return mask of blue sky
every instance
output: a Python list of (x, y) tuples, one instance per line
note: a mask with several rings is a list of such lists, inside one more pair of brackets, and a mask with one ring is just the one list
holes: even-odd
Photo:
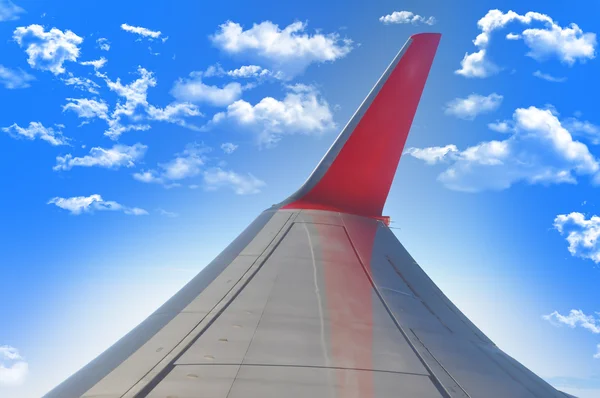
[(560, 3), (503, 1), (411, 1), (274, 3), (233, 1), (210, 4), (195, 1), (159, 2), (103, 2), (0, 0), (0, 164), (4, 193), (0, 198), (0, 396), (23, 398), (38, 397), (92, 359), (146, 317), (206, 265), (262, 210), (282, 200), (303, 182), (409, 35), (426, 30), (444, 34), (384, 213), (393, 219), (394, 232), (443, 291), (499, 346), (557, 387), (584, 398), (600, 395), (600, 326), (599, 221), (596, 199), (600, 177), (600, 123), (593, 98), (599, 84), (596, 55), (599, 5), (572, 8)]

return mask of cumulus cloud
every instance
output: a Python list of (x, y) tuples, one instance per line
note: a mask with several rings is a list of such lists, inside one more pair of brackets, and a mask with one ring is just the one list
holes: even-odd
[[(454, 146), (425, 148), (421, 149), (409, 148), (406, 153), (425, 160), (432, 159), (428, 163), (446, 162), (450, 165), (438, 176), (438, 180), (450, 189), (471, 192), (486, 190), (503, 190), (518, 182), (526, 182), (532, 184), (545, 184), (576, 183), (575, 175), (596, 175), (599, 169), (598, 161), (589, 151), (586, 145), (575, 140), (559, 120), (557, 115), (548, 109), (541, 109), (533, 107), (515, 109), (512, 122), (514, 126), (505, 140), (485, 141), (462, 150), (454, 150)], [(434, 153), (438, 156), (426, 158), (424, 153)]]
[(158, 31), (153, 31), (149, 29), (142, 27), (138, 27), (130, 25), (129, 25), (125, 23), (121, 25), (121, 29), (127, 32), (139, 35), (140, 36), (151, 39), (156, 39), (160, 37), (162, 32)]
[(321, 135), (336, 128), (331, 110), (327, 102), (322, 98), (314, 87), (300, 84), (288, 86), (288, 92), (282, 101), (269, 97), (265, 97), (258, 103), (253, 105), (243, 100), (239, 100), (228, 106), (226, 111), (218, 113), (214, 116), (209, 126), (230, 122), (239, 127), (250, 131), (256, 134), (258, 145), (272, 146), (278, 142), (283, 135), (291, 134)]
[(300, 22), (295, 22), (282, 29), (271, 21), (266, 21), (253, 25), (251, 29), (244, 30), (240, 24), (231, 21), (227, 21), (219, 27), (218, 31), (210, 37), (214, 45), (225, 52), (239, 57), (258, 61), (268, 66), (271, 70), (280, 72), (288, 79), (302, 72), (312, 63), (332, 62), (347, 55), (352, 49), (352, 41), (348, 39), (341, 39), (337, 33), (325, 34), (319, 32), (312, 34), (305, 33), (307, 24)]
[(541, 316), (542, 318), (557, 326), (565, 325), (571, 328), (581, 327), (595, 334), (600, 334), (600, 319), (592, 315), (586, 315), (583, 311), (572, 309), (568, 315), (562, 315), (557, 311), (555, 311), (550, 314)]
[(62, 74), (66, 71), (63, 65), (66, 61), (76, 62), (80, 51), (79, 45), (83, 42), (83, 39), (68, 29), (64, 32), (56, 28), (53, 28), (47, 32), (41, 25), (33, 24), (26, 27), (18, 27), (13, 34), (13, 38), (20, 46), (25, 48), (25, 51), (28, 55), (28, 63), (32, 68), (49, 71), (56, 75)]
[(421, 24), (433, 25), (438, 21), (432, 16), (426, 18), (409, 11), (394, 11), (393, 13), (380, 17), (379, 21), (385, 24), (406, 24), (411, 23), (416, 25)]
[(24, 9), (16, 5), (10, 0), (0, 0), (0, 22), (6, 21), (10, 21), (19, 19), (21, 14), (25, 13)]
[(473, 120), (477, 115), (494, 111), (499, 108), (504, 96), (493, 93), (487, 96), (483, 96), (478, 94), (472, 94), (465, 98), (457, 98), (451, 101), (446, 105), (445, 112), (446, 114), (456, 116), (456, 117), (468, 120)]
[(65, 170), (69, 170), (75, 167), (99, 167), (117, 169), (121, 167), (133, 167), (137, 161), (143, 158), (148, 146), (138, 143), (131, 146), (121, 145), (117, 145), (107, 149), (99, 147), (95, 147), (90, 150), (89, 155), (82, 157), (74, 157), (70, 154), (56, 157), (57, 164), (52, 169), (56, 171)]
[(97, 44), (100, 49), (104, 51), (109, 51), (110, 49), (110, 45), (111, 43), (105, 38), (98, 38), (96, 41)]
[(535, 12), (528, 12), (523, 15), (511, 11), (504, 13), (499, 10), (490, 10), (477, 24), (481, 32), (473, 41), (478, 50), (472, 53), (466, 53), (461, 63), (461, 68), (455, 72), (466, 77), (476, 77), (483, 78), (495, 74), (501, 69), (488, 59), (487, 52), (492, 32), (504, 28), (508, 23), (517, 22), (525, 25), (529, 25), (535, 22), (543, 24), (544, 28), (527, 28), (519, 34), (511, 33), (505, 37), (510, 40), (523, 40), (529, 49), (526, 55), (538, 61), (542, 61), (551, 58), (558, 58), (563, 64), (572, 65), (577, 61), (582, 62), (595, 58), (596, 37), (595, 33), (584, 33), (579, 26), (573, 23), (566, 27), (562, 27), (547, 15)]
[(56, 197), (49, 200), (46, 204), (53, 204), (60, 208), (68, 211), (75, 216), (83, 213), (93, 213), (96, 211), (117, 211), (122, 212), (128, 215), (148, 215), (147, 211), (143, 209), (135, 207), (127, 207), (113, 201), (105, 201), (99, 194), (94, 194), (87, 197), (83, 196), (73, 197), (68, 198)]
[(536, 70), (533, 74), (533, 76), (537, 77), (544, 80), (552, 82), (564, 82), (568, 79), (565, 77), (556, 77), (549, 74), (544, 73), (539, 70)]
[(0, 346), (0, 386), (4, 385), (11, 386), (20, 385), (24, 383), (29, 371), (28, 363), (24, 359), (16, 348), (4, 345), (5, 346)]
[(225, 70), (218, 64), (209, 67), (203, 72), (193, 72), (194, 75), (206, 77), (221, 76), (231, 77), (235, 79), (244, 79), (253, 78), (258, 79), (270, 77), (277, 79), (281, 79), (284, 77), (279, 73), (275, 73), (270, 70), (257, 65), (245, 65), (233, 70)]
[(265, 182), (255, 177), (251, 174), (243, 175), (230, 171), (226, 171), (220, 168), (212, 168), (204, 172), (204, 179), (206, 190), (215, 190), (224, 187), (228, 187), (233, 190), (236, 194), (241, 195), (253, 194), (260, 193), (261, 188), (265, 186)]
[(238, 147), (238, 145), (231, 143), (227, 142), (229, 143), (224, 143), (221, 145), (221, 149), (227, 154), (232, 154)]
[(193, 143), (188, 145), (183, 152), (176, 154), (175, 158), (168, 162), (158, 165), (158, 169), (142, 171), (133, 174), (134, 179), (146, 183), (153, 183), (162, 184), (166, 186), (170, 186), (178, 181), (199, 175), (201, 171), (201, 166), (205, 165), (206, 155), (211, 149), (201, 144)]
[(563, 214), (557, 215), (554, 221), (554, 228), (563, 235), (567, 235), (566, 239), (569, 245), (568, 249), (572, 256), (590, 259), (596, 263), (600, 263), (600, 247), (598, 240), (600, 233), (600, 217), (593, 215), (588, 220), (584, 214), (577, 212), (573, 212), (568, 214)]
[(30, 86), (29, 82), (30, 82), (36, 79), (33, 76), (19, 69), (13, 69), (7, 68), (0, 64), (0, 82), (5, 88), (10, 89), (15, 89), (26, 88)]
[(34, 140), (38, 138), (47, 142), (54, 146), (67, 145), (69, 140), (64, 136), (60, 130), (56, 130), (50, 127), (45, 127), (39, 122), (30, 122), (28, 127), (21, 127), (15, 123), (10, 126), (2, 128), (3, 132), (7, 133), (14, 138), (22, 138), (30, 140)]
[(197, 72), (192, 72), (189, 79), (180, 79), (175, 83), (171, 93), (174, 97), (180, 101), (187, 101), (195, 103), (207, 103), (216, 106), (227, 106), (240, 98), (243, 90), (242, 85), (236, 82), (232, 82), (220, 87), (213, 85), (208, 85), (202, 82), (202, 74)]

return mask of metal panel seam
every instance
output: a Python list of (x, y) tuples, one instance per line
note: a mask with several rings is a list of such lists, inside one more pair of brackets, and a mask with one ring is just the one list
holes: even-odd
[(347, 230), (343, 217), (342, 221), (344, 224), (343, 229), (358, 260), (366, 276), (386, 311), (413, 351), (425, 368), (431, 375), (433, 383), (442, 395), (446, 398), (452, 398), (447, 392), (438, 378), (434, 374), (429, 366), (421, 355), (416, 349), (409, 339), (407, 334), (401, 326), (391, 311), (381, 294), (368, 271), (366, 269), (364, 263), (359, 254)]
[[(144, 386), (138, 386), (144, 378), (159, 366), (160, 362), (148, 372), (133, 386), (122, 395), (122, 398), (130, 397), (137, 398), (143, 398), (147, 396), (157, 384), (165, 378), (174, 367), (174, 363), (179, 359), (186, 350), (194, 344), (197, 340), (216, 320), (244, 289), (250, 282), (279, 245), (293, 224), (298, 212), (292, 212), (279, 231), (272, 240), (236, 284), (241, 282), (251, 271), (252, 273), (239, 288), (217, 312), (198, 330), (201, 325), (211, 314), (217, 307), (223, 303), (227, 296), (235, 287), (235, 284), (230, 291), (213, 308), (194, 329), (187, 334), (182, 340), (161, 362), (166, 361), (169, 355), (177, 351), (160, 372), (155, 376)], [(191, 340), (181, 348), (181, 344), (192, 335)], [(135, 390), (136, 386), (140, 389), (136, 394)], [(251, 267), (255, 267), (254, 271)]]

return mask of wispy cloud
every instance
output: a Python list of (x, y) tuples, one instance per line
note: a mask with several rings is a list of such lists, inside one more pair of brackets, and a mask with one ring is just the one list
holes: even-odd
[(96, 41), (97, 44), (100, 49), (104, 51), (109, 51), (111, 43), (105, 38), (98, 38)]
[(249, 174), (244, 175), (231, 171), (226, 171), (220, 168), (212, 168), (204, 172), (204, 179), (206, 190), (215, 190), (223, 187), (227, 187), (233, 190), (236, 194), (241, 195), (255, 194), (259, 193), (266, 184), (265, 182), (248, 173)]
[(68, 29), (64, 32), (56, 28), (52, 28), (47, 33), (41, 25), (33, 24), (26, 27), (19, 27), (14, 31), (13, 38), (20, 46), (25, 48), (25, 51), (28, 55), (28, 63), (32, 68), (49, 71), (56, 75), (62, 74), (66, 71), (63, 65), (66, 61), (76, 62), (80, 52), (79, 46), (83, 41), (83, 39)]
[(544, 80), (551, 82), (557, 82), (559, 83), (564, 82), (568, 79), (565, 77), (556, 77), (549, 74), (544, 73), (539, 70), (536, 70), (533, 74), (533, 76), (537, 77)]
[(53, 204), (60, 208), (68, 211), (74, 215), (79, 215), (83, 213), (93, 213), (96, 211), (115, 211), (122, 212), (128, 215), (148, 215), (147, 211), (143, 209), (135, 207), (127, 207), (113, 201), (105, 201), (99, 194), (94, 194), (87, 197), (83, 196), (73, 197), (67, 198), (55, 197), (49, 200), (46, 204)]
[(157, 209), (157, 211), (161, 216), (164, 216), (170, 218), (175, 218), (179, 217), (179, 214), (174, 212), (167, 211), (161, 208)]
[(315, 87), (299, 84), (287, 86), (288, 92), (282, 101), (267, 96), (255, 105), (240, 99), (228, 106), (226, 111), (217, 113), (207, 127), (225, 123), (232, 123), (238, 127), (254, 132), (259, 145), (268, 147), (274, 145), (285, 135), (294, 134), (321, 135), (332, 130), (336, 127), (329, 104), (322, 98)]
[(17, 89), (30, 87), (30, 82), (36, 79), (33, 76), (19, 69), (13, 69), (7, 68), (0, 64), (0, 82), (5, 88), (10, 89)]
[(547, 184), (576, 183), (575, 175), (587, 175), (594, 176), (600, 168), (598, 161), (590, 152), (586, 145), (573, 139), (570, 133), (566, 130), (552, 110), (531, 107), (515, 109), (511, 123), (512, 127), (506, 139), (500, 140), (485, 141), (462, 150), (451, 144), (444, 147), (418, 148), (408, 148), (406, 153), (432, 163), (448, 163), (447, 169), (438, 176), (438, 180), (450, 189), (471, 192), (486, 190), (503, 190), (520, 181), (532, 184)]
[(483, 96), (478, 94), (472, 94), (465, 98), (457, 98), (446, 104), (445, 111), (446, 114), (456, 116), (456, 117), (468, 120), (473, 120), (477, 115), (494, 111), (498, 109), (503, 100), (503, 96), (493, 93), (487, 96)]
[(6, 21), (10, 21), (19, 19), (21, 14), (25, 13), (24, 9), (16, 5), (10, 0), (0, 0), (0, 22)]
[(53, 128), (44, 126), (39, 122), (30, 122), (28, 127), (21, 127), (15, 123), (10, 126), (2, 128), (2, 131), (8, 134), (14, 138), (22, 138), (30, 140), (34, 140), (38, 138), (55, 146), (63, 145), (67, 145), (69, 140), (63, 136), (62, 132)]
[(600, 144), (600, 126), (597, 125), (585, 120), (581, 120), (572, 116), (571, 118), (565, 119), (564, 124), (566, 129), (574, 135), (579, 136), (588, 140), (593, 144), (596, 145)]
[(280, 72), (288, 79), (302, 72), (311, 64), (315, 63), (332, 62), (347, 55), (352, 49), (352, 41), (348, 39), (341, 39), (337, 33), (324, 34), (320, 33), (309, 34), (305, 32), (307, 27), (306, 23), (300, 22), (295, 22), (282, 29), (271, 21), (266, 21), (256, 24), (246, 30), (237, 22), (227, 21), (219, 27), (218, 31), (210, 37), (214, 45), (226, 53), (257, 60), (274, 71)]
[(595, 57), (596, 37), (595, 33), (584, 33), (580, 27), (573, 23), (566, 27), (561, 27), (550, 16), (535, 12), (528, 12), (522, 15), (512, 11), (505, 13), (496, 9), (490, 11), (476, 23), (482, 32), (475, 38), (474, 43), (478, 50), (472, 53), (466, 53), (461, 63), (461, 67), (455, 73), (468, 77), (484, 78), (499, 72), (501, 68), (488, 59), (488, 50), (491, 34), (495, 31), (503, 28), (510, 23), (519, 22), (525, 25), (529, 25), (533, 22), (539, 22), (545, 25), (544, 29), (536, 28), (527, 28), (519, 34), (511, 33), (506, 39), (513, 40), (522, 39), (530, 50), (526, 55), (536, 60), (541, 61), (553, 57), (568, 65), (573, 65), (576, 61), (584, 62)]
[(161, 32), (159, 31), (153, 31), (149, 29), (142, 27), (134, 26), (124, 23), (121, 25), (121, 29), (127, 32), (139, 35), (140, 36), (152, 39), (157, 39), (161, 36)]
[(122, 83), (120, 79), (113, 81), (104, 74), (97, 72), (98, 76), (102, 77), (108, 88), (124, 100), (118, 101), (111, 113), (107, 104), (104, 100), (67, 98), (68, 103), (63, 106), (63, 111), (70, 111), (76, 113), (80, 118), (91, 119), (97, 118), (105, 121), (108, 127), (104, 134), (114, 140), (118, 139), (123, 133), (133, 130), (141, 131), (150, 129), (149, 121), (159, 121), (177, 124), (189, 128), (196, 128), (188, 123), (185, 119), (202, 115), (197, 106), (190, 103), (174, 102), (162, 108), (149, 104), (147, 97), (148, 89), (157, 85), (157, 81), (153, 73), (139, 66), (138, 71), (139, 77), (128, 84)]
[(104, 168), (117, 169), (121, 167), (133, 167), (138, 160), (142, 159), (148, 146), (138, 143), (131, 146), (121, 145), (117, 145), (107, 149), (99, 147), (95, 147), (90, 150), (88, 155), (81, 157), (74, 157), (70, 154), (63, 156), (56, 157), (57, 164), (52, 169), (58, 171), (62, 170), (64, 171), (72, 169), (74, 167), (100, 167)]
[(178, 181), (199, 175), (201, 172), (201, 168), (205, 163), (206, 159), (206, 155), (211, 149), (202, 144), (192, 143), (194, 144), (188, 144), (186, 148), (183, 152), (176, 154), (175, 158), (166, 163), (159, 164), (157, 169), (141, 171), (133, 174), (134, 179), (146, 183), (151, 183), (162, 184), (169, 187), (176, 185)]
[(581, 310), (572, 309), (568, 315), (562, 315), (557, 310), (547, 315), (543, 315), (542, 318), (557, 326), (565, 325), (571, 328), (581, 327), (595, 334), (600, 334), (600, 319), (592, 315), (587, 315)]
[(11, 386), (20, 385), (24, 383), (29, 372), (29, 367), (27, 363), (16, 348), (5, 345), (0, 347), (0, 386)]
[(104, 67), (107, 62), (107, 59), (103, 57), (100, 58), (96, 60), (94, 60), (81, 62), (80, 64), (86, 66), (91, 66), (97, 71), (102, 68)]
[(380, 17), (379, 21), (385, 24), (406, 24), (410, 23), (416, 25), (420, 24), (433, 25), (437, 22), (435, 18), (431, 16), (427, 18), (413, 13), (409, 11), (395, 11), (390, 14)]
[(238, 147), (238, 145), (228, 142), (229, 143), (224, 143), (221, 145), (221, 149), (227, 154), (232, 154)]
[(101, 87), (97, 83), (88, 78), (77, 77), (69, 72), (69, 77), (61, 80), (68, 86), (73, 86), (78, 89), (84, 91), (94, 94), (99, 94), (98, 89)]

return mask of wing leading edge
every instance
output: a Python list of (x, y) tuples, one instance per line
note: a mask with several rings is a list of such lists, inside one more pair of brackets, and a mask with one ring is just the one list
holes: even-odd
[(133, 331), (48, 394), (45, 398), (143, 398), (198, 398), (287, 397), (375, 398), (395, 396), (431, 398), (566, 397), (499, 349), (450, 302), (421, 269), (381, 219), (382, 210), (440, 38), (438, 34), (422, 34), (411, 37), (302, 188), (285, 201), (262, 213), (241, 235), (187, 285)]

